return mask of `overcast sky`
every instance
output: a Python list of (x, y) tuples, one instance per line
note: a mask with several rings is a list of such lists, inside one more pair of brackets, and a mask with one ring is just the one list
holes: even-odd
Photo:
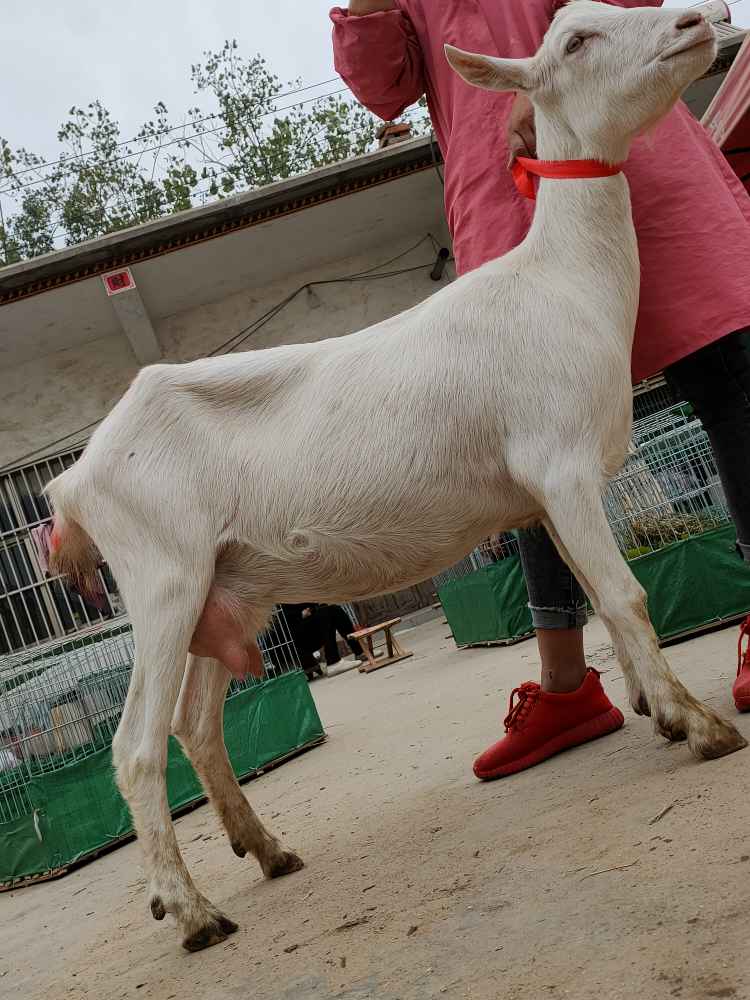
[[(55, 131), (72, 105), (84, 105), (98, 97), (121, 124), (123, 137), (130, 137), (149, 116), (157, 100), (166, 102), (172, 121), (180, 121), (186, 108), (196, 103), (189, 77), (190, 64), (199, 60), (205, 49), (219, 49), (225, 39), (235, 37), (243, 54), (262, 53), (283, 82), (301, 76), (306, 85), (333, 77), (328, 0), (246, 0), (242, 3), (219, 0), (131, 0), (126, 4), (86, 0), (24, 0), (16, 2), (5, 1), (2, 14), (3, 63), (1, 80), (0, 133), (15, 147), (23, 145), (47, 157), (56, 155)], [(731, 6), (734, 24), (750, 25), (750, 0), (735, 0)], [(685, 6), (676, 0), (666, 0), (665, 6)], [(203, 98), (207, 111), (215, 110)]]

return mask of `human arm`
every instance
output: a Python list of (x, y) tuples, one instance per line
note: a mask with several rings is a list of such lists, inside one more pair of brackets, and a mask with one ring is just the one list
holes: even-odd
[(333, 25), (334, 66), (359, 101), (386, 122), (398, 117), (404, 109), (418, 100), (425, 91), (423, 57), (415, 30), (408, 16), (396, 6), (395, 0), (353, 0), (349, 10), (334, 8), (330, 14)]

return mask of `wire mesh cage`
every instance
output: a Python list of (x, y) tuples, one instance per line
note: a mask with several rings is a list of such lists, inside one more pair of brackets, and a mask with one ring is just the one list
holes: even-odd
[(508, 532), (503, 532), (486, 539), (462, 560), (433, 577), (433, 582), (437, 591), (449, 581), (459, 579), (487, 566), (518, 554), (518, 542), (516, 536)]
[(0, 476), (0, 655), (73, 634), (114, 619), (124, 611), (114, 580), (105, 565), (100, 571), (100, 596), (81, 595), (71, 581), (49, 572), (40, 536), (51, 517), (51, 510), (43, 492), (46, 484), (75, 462), (81, 450), (72, 450), (17, 469)]
[[(132, 671), (134, 648), (132, 628), (126, 618), (122, 617), (109, 625), (81, 633), (62, 642), (14, 653), (0, 658), (0, 824), (31, 812), (28, 786), (39, 774), (60, 769), (109, 747), (120, 719)], [(267, 677), (276, 677), (299, 669), (299, 662), (283, 613), (277, 608), (267, 629), (258, 637)], [(241, 680), (232, 679), (227, 698), (263, 682), (252, 677)]]
[(605, 509), (619, 547), (628, 559), (655, 551), (672, 542), (696, 536), (728, 523), (730, 518), (708, 436), (688, 404), (680, 404), (635, 422), (632, 437), (632, 450), (622, 470), (610, 483), (604, 495)]
[[(0, 824), (29, 810), (28, 785), (37, 774), (62, 768), (109, 746), (117, 726), (127, 692), (134, 657), (133, 636), (114, 580), (105, 565), (100, 569), (101, 597), (94, 605), (90, 595), (81, 595), (68, 579), (50, 573), (38, 533), (50, 524), (52, 513), (43, 491), (48, 482), (76, 461), (81, 450), (72, 450), (11, 471), (0, 478)], [(300, 669), (298, 656), (284, 614), (277, 608), (267, 629), (259, 637), (267, 678)], [(253, 678), (232, 681), (227, 698), (261, 682)]]
[(642, 419), (665, 410), (679, 403), (661, 376), (640, 384), (634, 389), (633, 402), (633, 418), (636, 423)]

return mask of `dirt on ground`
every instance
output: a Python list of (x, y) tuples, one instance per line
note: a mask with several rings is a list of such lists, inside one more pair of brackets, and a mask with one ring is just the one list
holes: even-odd
[[(539, 672), (535, 644), (458, 651), (439, 619), (402, 635), (415, 657), (369, 675), (352, 672), (312, 682), (312, 690), (329, 737), (327, 743), (243, 786), (261, 817), (307, 862), (304, 871), (272, 882), (264, 880), (254, 860), (236, 858), (208, 805), (177, 821), (178, 839), (198, 887), (241, 926), (226, 943), (193, 955), (182, 951), (175, 924), (153, 922), (147, 909), (138, 845), (130, 843), (59, 880), (1, 895), (0, 997), (27, 1000), (258, 1000), (365, 1000), (430, 1000), (444, 997), (477, 1000), (592, 1000), (750, 998), (750, 749), (710, 764), (693, 761), (685, 745), (668, 745), (626, 706), (623, 678), (598, 620), (586, 630), (591, 663), (604, 672), (605, 688), (626, 713), (625, 729), (509, 779), (483, 785), (471, 775), (472, 757), (499, 735), (510, 689)], [(732, 628), (673, 647), (666, 654), (682, 679), (714, 708), (735, 718), (730, 693), (737, 634)], [(738, 725), (750, 737), (750, 716)]]

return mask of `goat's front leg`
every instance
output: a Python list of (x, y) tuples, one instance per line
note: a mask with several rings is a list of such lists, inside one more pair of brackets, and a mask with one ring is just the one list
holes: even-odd
[(598, 482), (572, 478), (569, 483), (545, 487), (543, 501), (561, 555), (578, 575), (596, 610), (609, 630), (629, 686), (631, 701), (638, 712), (651, 714), (657, 730), (670, 740), (686, 739), (694, 755), (705, 758), (715, 758), (743, 748), (748, 744), (736, 728), (693, 697), (672, 672), (660, 648), (646, 609), (645, 594), (619, 552), (604, 514)]
[(166, 783), (166, 766), (170, 724), (184, 673), (189, 644), (211, 579), (200, 581), (194, 566), (169, 568), (168, 557), (162, 555), (152, 566), (161, 566), (161, 572), (146, 574), (133, 587), (118, 574), (134, 628), (136, 655), (133, 674), (120, 725), (112, 743), (118, 785), (130, 808), (142, 852), (147, 879), (150, 910), (154, 918), (161, 921), (168, 912), (175, 916), (183, 935), (183, 946), (192, 952), (223, 940), (237, 929), (237, 925), (210, 903), (194, 886), (179, 850), (169, 808)]
[(232, 848), (236, 855), (243, 857), (249, 852), (257, 859), (266, 877), (275, 878), (300, 870), (304, 863), (296, 854), (283, 848), (275, 836), (268, 832), (251, 807), (240, 787), (229, 760), (223, 736), (223, 711), (226, 692), (232, 675), (216, 660), (190, 656), (172, 724), (173, 731), (183, 746), (225, 828)]

